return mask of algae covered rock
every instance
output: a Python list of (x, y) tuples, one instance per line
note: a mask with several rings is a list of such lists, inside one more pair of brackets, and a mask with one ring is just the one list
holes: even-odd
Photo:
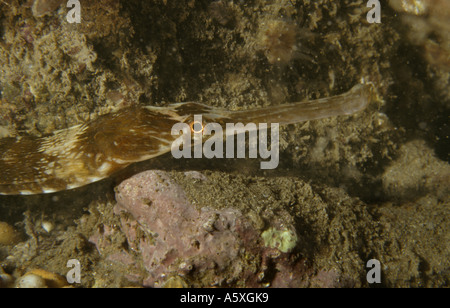
[(271, 227), (262, 233), (261, 236), (263, 240), (266, 247), (276, 248), (285, 253), (290, 252), (294, 249), (298, 241), (298, 237), (294, 230), (282, 229), (278, 229)]

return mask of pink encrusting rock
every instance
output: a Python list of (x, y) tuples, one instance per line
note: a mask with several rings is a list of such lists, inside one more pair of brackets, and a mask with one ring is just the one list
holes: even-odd
[(166, 172), (160, 171), (148, 171), (137, 175), (125, 181), (117, 187), (116, 199), (118, 203), (115, 212), (124, 211), (130, 213), (137, 222), (147, 236), (137, 238), (128, 221), (122, 220), (123, 229), (126, 233), (131, 246), (136, 245), (142, 255), (144, 265), (149, 275), (144, 281), (144, 285), (151, 286), (161, 285), (169, 276), (178, 275), (182, 276), (193, 272), (204, 276), (202, 280), (208, 280), (213, 284), (230, 283), (237, 279), (254, 274), (246, 271), (248, 264), (244, 264), (246, 259), (241, 257), (244, 253), (249, 253), (257, 247), (258, 241), (258, 233), (240, 211), (231, 208), (220, 210), (208, 208), (197, 209), (188, 200), (183, 189), (172, 180)]

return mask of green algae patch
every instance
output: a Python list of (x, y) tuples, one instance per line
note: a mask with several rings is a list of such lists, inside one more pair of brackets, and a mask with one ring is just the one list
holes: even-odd
[(262, 233), (262, 238), (266, 247), (276, 248), (285, 253), (292, 251), (295, 246), (296, 246), (298, 239), (297, 235), (294, 231), (285, 229), (281, 230), (277, 230), (276, 228), (271, 227)]

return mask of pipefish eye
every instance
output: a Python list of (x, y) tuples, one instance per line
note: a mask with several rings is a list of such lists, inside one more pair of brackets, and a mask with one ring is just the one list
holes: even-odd
[(194, 133), (202, 133), (204, 128), (204, 126), (202, 122), (198, 121), (192, 121), (190, 124), (191, 131)]

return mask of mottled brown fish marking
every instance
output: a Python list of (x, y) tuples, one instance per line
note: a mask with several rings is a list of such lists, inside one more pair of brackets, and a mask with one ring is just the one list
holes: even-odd
[(1, 140), (0, 145), (1, 158), (0, 163), (0, 194), (25, 194), (48, 193), (79, 187), (102, 179), (132, 163), (157, 156), (170, 150), (171, 140), (167, 138), (163, 143), (158, 136), (158, 131), (178, 122), (178, 118), (172, 119), (167, 115), (154, 112), (144, 108), (126, 108), (115, 113), (102, 116), (92, 122), (56, 132), (52, 135), (39, 138), (33, 137), (6, 138)]
[(201, 115), (205, 124), (211, 122), (220, 123), (223, 127), (225, 123), (272, 123), (287, 124), (333, 116), (353, 114), (365, 108), (374, 96), (372, 86), (368, 84), (359, 84), (346, 93), (340, 95), (308, 102), (302, 102), (241, 111), (230, 111), (195, 103), (180, 103), (165, 107), (133, 107), (125, 108), (113, 113), (101, 116), (90, 122), (55, 132), (51, 135), (38, 138), (26, 136), (15, 138), (5, 138), (0, 140), (0, 194), (31, 194), (50, 193), (80, 187), (103, 179), (133, 163), (149, 159), (170, 151), (172, 143), (178, 136), (171, 136), (172, 125), (181, 122), (191, 123), (194, 115)]

